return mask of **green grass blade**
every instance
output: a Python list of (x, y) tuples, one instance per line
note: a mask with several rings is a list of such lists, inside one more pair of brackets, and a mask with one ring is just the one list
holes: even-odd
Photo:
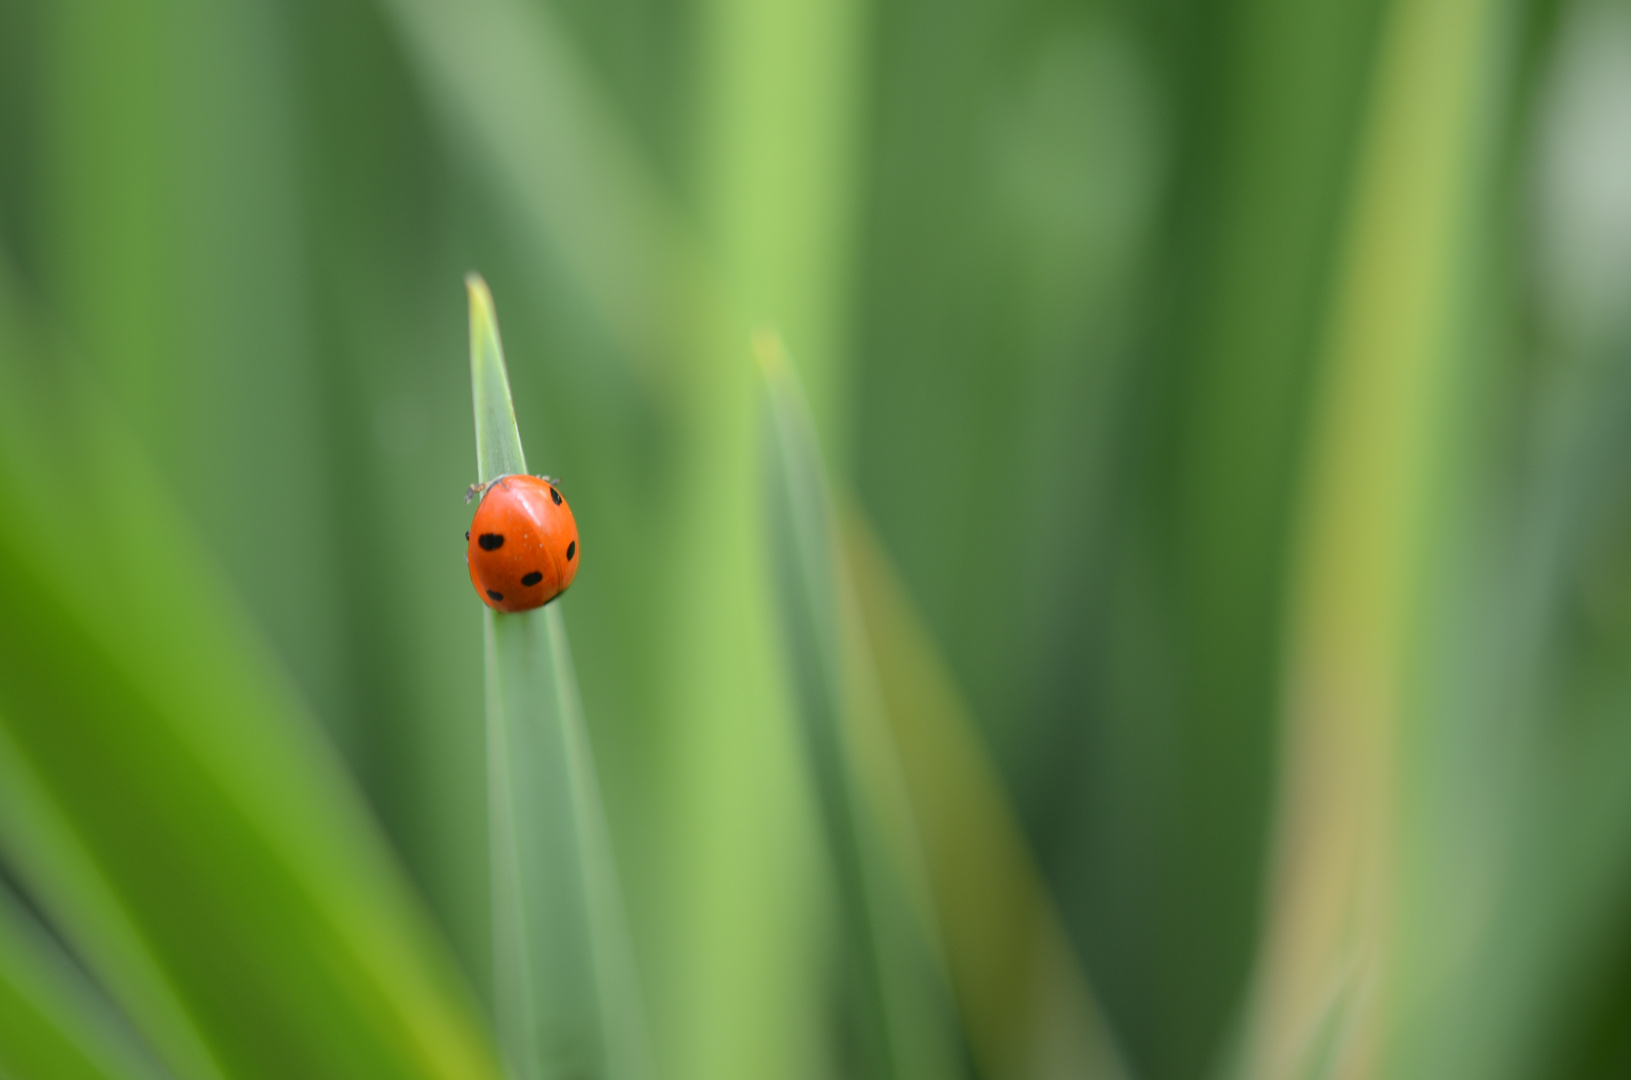
[(859, 627), (845, 630), (869, 652), (915, 836), (930, 885), (949, 970), (972, 1051), (985, 1076), (998, 1080), (1121, 1080), (1127, 1071), (1094, 992), (1076, 958), (1065, 928), (967, 706), (885, 553), (859, 514), (850, 515), (845, 532), (844, 558), (853, 578)]
[(456, 9), (430, 0), (381, 0), (380, 7), (402, 34), (408, 54), (447, 115), (456, 144), (491, 177), (529, 236), (529, 250), (551, 252), (603, 327), (633, 359), (647, 363), (672, 354), (674, 308), (666, 300), (677, 284), (706, 290), (700, 253), (681, 225), (672, 202), (585, 61), (546, 6), (514, 0), (479, 0)]
[(67, 936), (76, 942), (94, 971), (175, 1076), (187, 1080), (221, 1080), (223, 1072), (168, 975), (132, 921), (131, 914), (90, 855), (0, 722), (0, 846), (16, 866), (28, 872), (35, 893)]
[[(484, 608), (495, 987), (500, 1041), (513, 1070), (523, 1080), (569, 1077), (635, 1078), (645, 1074), (644, 1039), (620, 901), (566, 634), (557, 603), (544, 608), (510, 615)], [(525, 470), (491, 296), (479, 276), (469, 280), (472, 383), (477, 424), (478, 465), (482, 482)]]
[(526, 463), (515, 420), (502, 346), (490, 291), (483, 278), (473, 273), (465, 278), (470, 304), (470, 343), (479, 479), (484, 485), (501, 476), (526, 473)]
[(12, 1080), (157, 1080), (160, 1073), (123, 1027), (122, 1019), (61, 948), (4, 886), (0, 886), (0, 1074)]
[[(1118, 1080), (1125, 1075), (1117, 1049), (1006, 797), (948, 674), (876, 544), (858, 524), (840, 534), (813, 427), (779, 342), (767, 337), (758, 344), (770, 408), (772, 534), (783, 587), (784, 624), (818, 789), (829, 830), (852, 828), (855, 839), (833, 838), (837, 857), (859, 862), (840, 876), (862, 879), (849, 898), (851, 923), (863, 923), (862, 948), (872, 948), (884, 1017), (876, 1023), (889, 1037), (900, 1076), (937, 1075), (950, 1068), (947, 1051), (925, 1043), (957, 1038), (952, 1019), (932, 1010), (952, 994), (980, 1074), (998, 1080)], [(903, 962), (931, 968), (937, 985), (904, 984), (895, 966)], [(902, 942), (894, 900), (917, 924)], [(867, 857), (875, 844), (887, 854), (883, 860)]]
[(1451, 850), (1425, 860), (1429, 821), (1409, 818), (1430, 747), (1453, 731), (1451, 656), (1436, 644), (1472, 546), (1450, 553), (1443, 545), (1483, 529), (1468, 514), (1480, 379), (1490, 343), (1473, 313), (1480, 296), (1499, 140), (1492, 114), (1509, 58), (1503, 6), (1490, 0), (1448, 0), (1391, 6), (1384, 21), (1324, 345), (1324, 369), (1305, 470), (1299, 548), (1293, 558), (1277, 853), (1246, 1053), (1246, 1074), (1271, 1080), (1300, 1075), (1303, 1051), (1322, 1024), (1324, 1005), (1349, 981), (1375, 990), (1357, 1003), (1339, 1045), (1338, 1076), (1369, 1067), (1401, 1069), (1390, 1056), (1410, 1041), (1392, 1028), (1395, 1003), (1441, 976), (1424, 954), (1462, 930), (1465, 905), (1453, 905), (1453, 922), (1422, 938), (1424, 906), (1410, 902), (1413, 865), (1443, 867)]
[(858, 775), (855, 676), (847, 659), (840, 606), (844, 589), (830, 497), (810, 415), (779, 340), (765, 334), (754, 346), (764, 374), (767, 403), (769, 532), (788, 657), (806, 751), (832, 861), (843, 919), (860, 987), (857, 1005), (871, 1077), (909, 1078), (960, 1075), (962, 1050), (930, 912), (921, 901), (922, 881), (913, 873), (915, 850), (910, 839), (889, 852)]

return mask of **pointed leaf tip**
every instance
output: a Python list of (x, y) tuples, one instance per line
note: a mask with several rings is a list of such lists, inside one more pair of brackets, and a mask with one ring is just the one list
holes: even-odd
[(527, 470), (514, 415), (495, 307), (488, 286), (478, 273), (470, 272), (465, 278), (469, 299), (470, 333), (470, 358), (478, 456), (478, 479), (484, 484), (504, 475), (524, 474)]

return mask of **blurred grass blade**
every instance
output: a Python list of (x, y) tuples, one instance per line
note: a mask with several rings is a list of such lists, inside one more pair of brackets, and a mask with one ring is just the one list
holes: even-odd
[[(644, 1035), (611, 856), (559, 604), (508, 615), (484, 607), (495, 986), (501, 1045), (520, 1080), (578, 1077), (624, 1080), (645, 1075)], [(482, 483), (527, 470), (515, 422), (491, 292), (478, 275), (466, 278), (470, 298), (472, 383), (477, 427), (478, 467)]]
[(429, 0), (381, 0), (381, 7), (402, 33), (407, 50), (444, 109), (452, 135), (489, 173), (537, 242), (527, 248), (551, 252), (586, 300), (598, 323), (630, 356), (647, 364), (672, 353), (672, 318), (690, 316), (689, 304), (672, 308), (665, 300), (677, 288), (705, 291), (709, 286), (698, 248), (682, 228), (671, 201), (582, 56), (562, 32), (548, 7), (516, 0), (478, 0), (455, 7)]
[(1272, 1080), (1299, 1075), (1305, 1049), (1322, 1026), (1324, 1005), (1349, 981), (1376, 988), (1354, 1019), (1336, 1075), (1381, 1068), (1391, 1050), (1390, 1001), (1422, 965), (1418, 947), (1400, 948), (1418, 928), (1406, 904), (1404, 790), (1425, 759), (1412, 754), (1435, 739), (1412, 728), (1450, 725), (1442, 689), (1450, 678), (1425, 629), (1442, 625), (1432, 607), (1446, 596), (1443, 573), (1433, 574), (1435, 547), (1454, 535), (1468, 476), (1455, 474), (1465, 464), (1476, 330), (1467, 316), (1483, 254), (1477, 212), (1488, 208), (1487, 178), (1496, 145), (1488, 112), (1507, 42), (1501, 5), (1489, 0), (1434, 0), (1391, 6), (1383, 30), (1325, 344), (1324, 384), (1314, 427), (1292, 596), (1277, 862), (1245, 1075)]
[[(890, 866), (927, 942), (926, 957), (950, 982), (980, 1074), (998, 1080), (1120, 1079), (1125, 1072), (1016, 820), (943, 666), (880, 551), (857, 519), (840, 537), (814, 434), (794, 375), (777, 338), (763, 335), (756, 345), (771, 402), (772, 506), (790, 652), (829, 828), (849, 827), (862, 839), (834, 841), (841, 857), (859, 858), (860, 867), (844, 872), (861, 878), (852, 919), (873, 921), (885, 935), (890, 920), (876, 909), (890, 890), (865, 878), (880, 865)], [(887, 860), (867, 860), (864, 839), (874, 834), (889, 846)], [(887, 969), (879, 978), (885, 1010), (896, 1006)], [(877, 962), (888, 962), (887, 941), (879, 940)]]
[(839, 608), (840, 580), (830, 499), (810, 417), (778, 337), (761, 332), (753, 346), (764, 375), (767, 404), (767, 506), (772, 557), (797, 709), (837, 886), (841, 915), (860, 983), (857, 1010), (868, 1067), (865, 1074), (878, 1080), (957, 1075), (961, 1047), (949, 1003), (933, 1000), (944, 995), (933, 930), (909, 924), (905, 891), (913, 883), (887, 880), (874, 820), (868, 816), (857, 780), (851, 734), (852, 680), (846, 668)]
[(572, 800), (582, 834), (590, 937), (597, 945), (594, 960), (598, 1004), (607, 1021), (607, 1077), (637, 1080), (652, 1076), (643, 1006), (625, 911), (612, 854), (612, 847), (564, 624), (557, 604), (545, 610), (552, 644), (552, 660), (560, 678), (559, 695)]
[[(184, 1045), (195, 1030), (222, 1073), (235, 1077), (495, 1078), (497, 1069), (454, 969), (323, 734), (260, 646), (206, 552), (179, 523), (185, 520), (96, 386), (69, 364), (20, 363), (28, 352), (5, 281), (0, 281), (0, 506), (0, 726), (11, 779), (23, 773), (38, 790), (33, 816), (7, 817), (0, 832), (7, 860), (177, 1076), (212, 1076), (208, 1060)], [(174, 992), (175, 1010), (130, 999), (146, 984)], [(62, 476), (72, 476), (76, 500), (62, 500)], [(84, 507), (96, 507), (96, 529), (85, 529)]]
[(164, 970), (143, 939), (120, 901), (24, 759), (0, 721), (0, 845), (17, 867), (27, 871), (37, 898), (52, 911), (53, 918), (66, 936), (79, 943), (87, 962), (175, 1076), (184, 1080), (219, 1080), (224, 1075)]
[(1120, 1056), (1015, 815), (951, 677), (883, 551), (858, 513), (848, 516), (844, 542), (861, 626), (848, 634), (869, 649), (923, 853), (953, 981), (973, 1051), (986, 1077), (1036, 1080), (1125, 1077)]
[(158, 1080), (159, 1073), (131, 1036), (112, 1007), (48, 933), (4, 885), (0, 883), (0, 1074), (11, 1080)]

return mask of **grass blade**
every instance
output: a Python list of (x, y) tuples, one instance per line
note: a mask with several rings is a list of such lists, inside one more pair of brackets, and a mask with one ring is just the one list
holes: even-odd
[[(1125, 1075), (1112, 1039), (1007, 800), (945, 670), (876, 544), (858, 523), (840, 535), (811, 420), (779, 340), (766, 336), (756, 344), (770, 402), (772, 534), (783, 588), (784, 622), (813, 765), (829, 833), (850, 829), (854, 837), (832, 836), (835, 858), (863, 958), (877, 968), (872, 1003), (897, 1076), (952, 1074), (956, 1027), (949, 1010), (952, 994), (980, 1074), (998, 1080), (1118, 1080)], [(932, 972), (933, 981), (906, 982), (898, 969), (904, 965)], [(902, 904), (916, 924), (903, 935), (893, 904)]]
[(843, 926), (859, 983), (855, 1021), (860, 1024), (867, 1077), (888, 1078), (953, 1075), (958, 1050), (954, 1022), (948, 1015), (915, 1026), (911, 1014), (917, 996), (901, 985), (900, 943), (891, 936), (899, 927), (899, 892), (881, 879), (881, 865), (870, 849), (875, 838), (854, 773), (849, 733), (850, 685), (841, 637), (838, 570), (829, 497), (810, 418), (778, 338), (762, 334), (754, 348), (766, 379), (769, 532), (786, 644), (805, 748), (833, 866)]
[[(953, 991), (977, 1059), (986, 1075), (1002, 1078), (1034, 1075), (1010, 1032), (997, 1032), (1014, 1018), (990, 1007), (992, 988), (979, 982), (1001, 972), (983, 959), (976, 937), (999, 945), (1015, 943), (1003, 932), (1017, 928), (1024, 970), (1047, 950), (1036, 950), (1036, 926), (990, 925), (990, 917), (1014, 914), (988, 904), (980, 914), (988, 921), (973, 934), (956, 897), (941, 889), (961, 890), (968, 882), (938, 874), (924, 840), (948, 805), (909, 780), (901, 734), (888, 715), (901, 700), (886, 700), (840, 536), (811, 420), (779, 341), (764, 336), (756, 346), (766, 379), (770, 421), (772, 542), (780, 580), (784, 624), (810, 759), (852, 938), (868, 991), (864, 998), (877, 1048), (876, 1075), (915, 1076), (956, 1075), (964, 1070)], [(962, 857), (973, 852), (977, 873), (1012, 870), (1024, 857), (989, 861), (993, 845), (978, 842), (994, 836), (1014, 841), (1017, 829), (992, 829), (984, 819), (973, 822), (974, 845), (962, 845)], [(996, 805), (989, 796), (957, 809), (978, 819)], [(1074, 1076), (1108, 1076), (1089, 1059), (1076, 1058)], [(941, 747), (911, 746), (912, 757), (947, 761)], [(1055, 920), (1053, 945), (1063, 945), (1063, 933)], [(1014, 990), (1011, 980), (996, 985), (998, 994)], [(968, 785), (959, 785), (955, 797), (969, 796)]]
[(221, 1080), (223, 1073), (200, 1030), (178, 996), (177, 989), (133, 923), (131, 915), (52, 799), (0, 722), (0, 846), (16, 867), (28, 871), (36, 897), (50, 909), (59, 928), (77, 944), (92, 968), (175, 1076), (185, 1080)]
[[(609, 845), (565, 631), (558, 604), (507, 615), (484, 607), (495, 986), (500, 1042), (512, 1068), (522, 1080), (562, 1077), (635, 1078), (645, 1074), (644, 1037)], [(491, 294), (481, 278), (466, 278), (470, 298), (471, 362), (480, 479), (483, 483), (527, 469), (510, 399), (507, 375)]]
[(513, 0), (481, 0), (456, 10), (429, 0), (381, 0), (381, 7), (400, 31), (408, 52), (447, 113), (451, 132), (473, 160), (484, 165), (528, 232), (530, 250), (553, 252), (600, 324), (632, 358), (647, 365), (672, 353), (674, 306), (665, 301), (676, 283), (703, 282), (701, 254), (682, 226), (664, 188), (621, 123), (587, 64), (567, 39), (546, 7)]
[(1427, 832), (1424, 822), (1406, 820), (1412, 776), (1424, 767), (1420, 749), (1452, 728), (1440, 693), (1451, 680), (1426, 628), (1437, 625), (1453, 579), (1442, 546), (1460, 526), (1471, 478), (1466, 469), (1480, 329), (1468, 314), (1481, 277), (1479, 215), (1487, 210), (1495, 147), (1490, 114), (1507, 45), (1502, 5), (1485, 0), (1446, 0), (1391, 7), (1385, 22), (1327, 334), (1324, 381), (1307, 471), (1300, 545), (1293, 575), (1277, 861), (1244, 1074), (1272, 1079), (1300, 1075), (1305, 1054), (1323, 1028), (1325, 1006), (1350, 982), (1363, 989), (1332, 1066), (1337, 1076), (1382, 1067), (1400, 1043), (1389, 1012), (1427, 962), (1404, 942), (1421, 929), (1408, 896), (1411, 834)]
[(985, 1076), (996, 1078), (1119, 1080), (1126, 1075), (1115, 1042), (1024, 837), (1021, 826), (950, 675), (880, 545), (858, 514), (849, 516), (843, 554), (854, 576), (857, 617), (865, 623), (851, 632), (871, 654), (889, 730), (932, 891), (950, 973), (973, 1053)]
[(159, 1073), (125, 1029), (121, 1018), (55, 941), (12, 894), (0, 884), (0, 1073), (14, 1080), (157, 1080)]
[(484, 485), (501, 476), (526, 473), (526, 463), (515, 420), (500, 336), (490, 291), (479, 275), (471, 274), (465, 279), (470, 301), (470, 342), (479, 478)]

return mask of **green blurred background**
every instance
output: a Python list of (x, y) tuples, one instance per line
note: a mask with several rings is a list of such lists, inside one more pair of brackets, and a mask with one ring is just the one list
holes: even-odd
[[(262, 771), (210, 773), (207, 804), (299, 817), (302, 838), (341, 832), (332, 866), (386, 849), (353, 930), (387, 907), (481, 1045), (491, 983), (480, 611), (461, 559), (474, 466), (462, 275), (478, 267), (494, 288), (529, 463), (562, 480), (583, 533), (584, 571), (563, 600), (662, 1077), (864, 1077), (844, 1034), (841, 918), (786, 669), (762, 513), (763, 418), (750, 335), (776, 327), (803, 381), (839, 507), (880, 566), (1024, 836), (1012, 859), (1038, 867), (1065, 935), (1049, 960), (1084, 976), (1127, 1078), (1631, 1076), (1631, 6), (1623, 0), (594, 0), (0, 0), (0, 551), (0, 894), (35, 947), (131, 1042), (157, 1044), (158, 1076), (462, 1075), (446, 1063), (383, 1068), (289, 1047), (267, 973), (344, 967), (297, 931), (299, 905), (231, 868), (239, 843), (183, 805), (133, 703), (99, 687), (99, 656), (160, 716), (193, 709), (238, 759), (265, 765), (240, 707), (290, 741)], [(183, 1065), (116, 975), (133, 968), (82, 920), (81, 861), (108, 883), (217, 1070)], [(967, 1053), (947, 1076), (1069, 1076), (1041, 1049), (1022, 1067)], [(0, 993), (0, 1075), (77, 1075), (13, 1057)], [(313, 997), (311, 1030), (350, 1046), (350, 1021)], [(266, 965), (237, 962), (247, 939), (266, 947)]]

